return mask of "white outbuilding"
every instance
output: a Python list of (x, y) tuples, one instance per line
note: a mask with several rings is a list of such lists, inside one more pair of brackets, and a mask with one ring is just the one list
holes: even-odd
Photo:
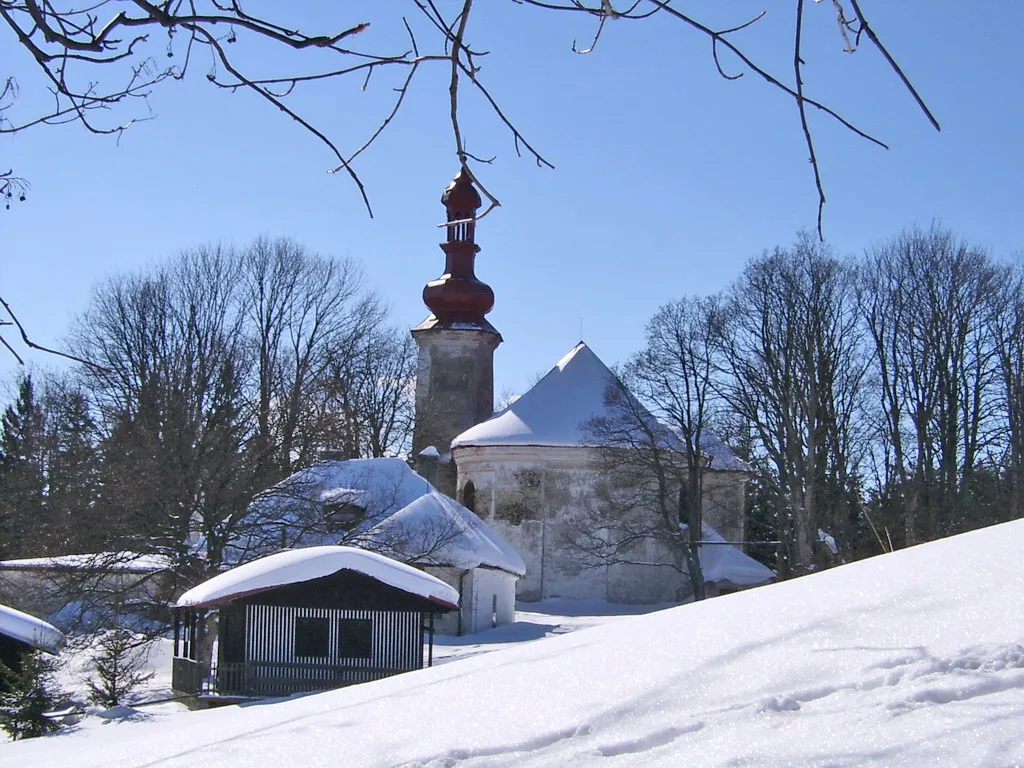
[(443, 634), (460, 635), (471, 634), (512, 622), (515, 618), (516, 583), (527, 571), (521, 557), (507, 542), (465, 506), (435, 490), (431, 490), (371, 529), (367, 534), (385, 554), (415, 565), (454, 587), (460, 595), (459, 612), (438, 617), (437, 631)]

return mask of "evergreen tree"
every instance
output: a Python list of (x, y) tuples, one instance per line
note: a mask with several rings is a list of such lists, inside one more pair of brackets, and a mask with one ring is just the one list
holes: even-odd
[(49, 453), (47, 478), (49, 515), (51, 528), (49, 532), (49, 548), (56, 553), (94, 552), (102, 549), (106, 539), (104, 521), (97, 511), (100, 483), (100, 464), (96, 438), (96, 427), (87, 398), (79, 389), (58, 384), (48, 389), (46, 398)]
[(11, 669), (0, 662), (0, 727), (15, 740), (37, 737), (53, 731), (59, 727), (59, 723), (45, 714), (55, 710), (60, 695), (53, 683), (53, 674), (56, 666), (55, 661), (39, 652), (27, 652), (22, 655), (18, 669)]
[(0, 502), (0, 556), (6, 558), (45, 555), (45, 543), (41, 534), (46, 527), (47, 517), (45, 467), (46, 463), (43, 409), (37, 400), (31, 376), (23, 376), (18, 383), (18, 395), (15, 403), (6, 408), (0, 420), (2, 435), (0, 442), (0, 487), (4, 488)]

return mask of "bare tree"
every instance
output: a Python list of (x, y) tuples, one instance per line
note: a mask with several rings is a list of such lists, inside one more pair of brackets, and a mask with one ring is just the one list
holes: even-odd
[(870, 335), (881, 403), (884, 492), (902, 519), (902, 538), (907, 545), (959, 530), (965, 515), (973, 476), (988, 449), (993, 425), (993, 397), (998, 355), (992, 341), (994, 302), (999, 274), (985, 252), (958, 240), (953, 234), (934, 225), (928, 230), (908, 230), (868, 253), (859, 288), (861, 312)]
[[(49, 0), (0, 0), (0, 30), (49, 92), (49, 99), (19, 99), (19, 83), (8, 77), (0, 91), (0, 134), (20, 132), (41, 126), (75, 123), (94, 133), (117, 136), (152, 115), (148, 101), (163, 82), (185, 79), (198, 66), (212, 86), (231, 92), (245, 91), (291, 119), (330, 152), (333, 173), (342, 172), (354, 182), (370, 215), (370, 198), (355, 166), (359, 157), (377, 140), (398, 114), (421, 66), (439, 67), (448, 74), (446, 92), (455, 154), (489, 202), (481, 217), (501, 204), (481, 180), (481, 169), (494, 158), (472, 154), (466, 149), (461, 122), (465, 88), (477, 93), (483, 106), (508, 133), (518, 156), (524, 153), (542, 167), (554, 167), (529, 140), (485, 84), (481, 61), (486, 52), (470, 43), (472, 0), (460, 0), (450, 13), (434, 0), (412, 0), (408, 18), (392, 4), (378, 4), (358, 19), (351, 16), (329, 31), (304, 34), (290, 9), (248, 13), (237, 0), (194, 0), (188, 3), (141, 0), (100, 0), (84, 7)], [(527, 13), (570, 12), (595, 25), (593, 42), (585, 49), (567, 45), (576, 54), (587, 54), (597, 45), (609, 22), (670, 24), (709, 44), (711, 58), (725, 81), (740, 79), (747, 71), (795, 103), (818, 196), (818, 230), (821, 235), (825, 193), (808, 112), (813, 110), (881, 148), (887, 145), (805, 91), (803, 47), (807, 9), (819, 5), (835, 13), (839, 31), (836, 43), (852, 54), (865, 39), (879, 54), (937, 130), (940, 125), (866, 17), (862, 0), (833, 0), (832, 6), (795, 0), (788, 10), (794, 13), (792, 34), (771, 42), (793, 48), (793, 66), (791, 74), (772, 73), (739, 42), (738, 33), (756, 31), (769, 12), (723, 25), (714, 22), (715, 13), (697, 14), (681, 10), (666, 0), (640, 0), (618, 8), (612, 0), (581, 1), (515, 0)], [(368, 88), (383, 78), (395, 95), (360, 138), (346, 146), (303, 114), (294, 97), (303, 90), (349, 80)], [(0, 169), (0, 193), (7, 202), (26, 193), (29, 185), (11, 169)], [(391, 50), (374, 50), (370, 27), (403, 31), (403, 44)], [(25, 346), (62, 354), (32, 341), (8, 303), (0, 301)], [(0, 334), (0, 342), (20, 360), (15, 348)]]
[(775, 485), (777, 534), (786, 545), (783, 565), (798, 573), (828, 564), (829, 556), (822, 548), (821, 530), (839, 528), (841, 545), (850, 524), (849, 500), (855, 484), (854, 427), (866, 363), (861, 352), (856, 311), (851, 299), (852, 271), (823, 246), (804, 232), (791, 250), (778, 249), (751, 262), (733, 288), (727, 358), (730, 377), (727, 397), (731, 408), (756, 431), (757, 449), (769, 460)]
[[(570, 524), (567, 545), (581, 555), (583, 564), (594, 567), (621, 564), (655, 564), (672, 566), (689, 580), (690, 591), (698, 601), (706, 596), (699, 551), (705, 542), (703, 478), (713, 462), (706, 448), (710, 439), (707, 430), (715, 410), (725, 308), (720, 297), (686, 297), (662, 306), (647, 324), (645, 348), (632, 357), (606, 394), (606, 415), (592, 419), (587, 425), (588, 437), (597, 447), (597, 464), (605, 481), (598, 503)], [(651, 554), (657, 550), (671, 554), (666, 562)]]
[(999, 392), (997, 398), (1005, 429), (1004, 446), (1004, 461), (1009, 487), (1007, 496), (1008, 516), (1013, 520), (1024, 515), (1024, 276), (1018, 263), (1015, 267), (1002, 270), (996, 289), (990, 296), (995, 303), (992, 334), (995, 349)]

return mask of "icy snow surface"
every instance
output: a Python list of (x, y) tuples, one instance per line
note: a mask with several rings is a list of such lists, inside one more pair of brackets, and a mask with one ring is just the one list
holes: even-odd
[(423, 564), (452, 566), (464, 569), (486, 566), (503, 570), (521, 576), (526, 572), (525, 564), (516, 551), (469, 509), (436, 490), (431, 490), (368, 531), (367, 537), (372, 541), (379, 541), (395, 551), (386, 553), (402, 560)]
[[(585, 430), (586, 423), (596, 417), (609, 415), (604, 396), (615, 379), (611, 371), (584, 342), (580, 342), (568, 353), (532, 388), (499, 413), (459, 434), (452, 442), (452, 447), (469, 446), (511, 446), (515, 445), (564, 446), (587, 445), (591, 440)], [(716, 436), (704, 433), (701, 450), (711, 458), (713, 469), (747, 471), (748, 467)], [(674, 443), (676, 438), (666, 429), (666, 440)]]
[(207, 605), (280, 586), (304, 582), (333, 574), (343, 570), (357, 571), (400, 590), (453, 607), (457, 605), (459, 597), (456, 590), (433, 576), (378, 554), (349, 547), (335, 546), (322, 546), (286, 551), (255, 560), (222, 573), (184, 593), (178, 600), (178, 607)]
[(62, 632), (50, 624), (40, 619), (7, 606), (0, 604), (0, 634), (53, 654), (58, 653), (65, 643), (65, 638)]
[(1024, 569), (1024, 521), (1017, 521), (769, 586), (533, 642), (346, 689), (256, 705), (171, 715), (154, 721), (90, 728), (2, 746), (4, 759), (13, 765), (98, 767), (129, 766), (407, 766), (795, 766), (1010, 766), (1024, 763)]

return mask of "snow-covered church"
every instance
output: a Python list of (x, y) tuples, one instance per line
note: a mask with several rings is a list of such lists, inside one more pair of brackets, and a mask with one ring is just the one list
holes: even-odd
[[(584, 424), (606, 412), (605, 393), (614, 375), (584, 342), (577, 344), (534, 387), (500, 413), (493, 414), (493, 355), (503, 337), (485, 318), (494, 305), (494, 291), (475, 276), (475, 217), (482, 201), (467, 170), (463, 169), (441, 196), (447, 211), (447, 239), (441, 246), (446, 258), (443, 275), (424, 286), (423, 299), (432, 314), (411, 331), (418, 348), (413, 454), (419, 471), (444, 493), (455, 497), (516, 549), (525, 561), (526, 575), (517, 582), (519, 599), (585, 598), (627, 603), (668, 602), (686, 598), (688, 590), (678, 572), (658, 564), (669, 562), (672, 554), (655, 541), (637, 559), (647, 565), (616, 565), (580, 570), (575, 554), (564, 546), (567, 521), (592, 501), (600, 474), (595, 462), (596, 446), (588, 442)], [(710, 444), (709, 467), (704, 476), (706, 540), (743, 541), (745, 488), (749, 468), (720, 441)], [(731, 545), (703, 546), (702, 560), (710, 594), (764, 583), (775, 577), (773, 572)]]

